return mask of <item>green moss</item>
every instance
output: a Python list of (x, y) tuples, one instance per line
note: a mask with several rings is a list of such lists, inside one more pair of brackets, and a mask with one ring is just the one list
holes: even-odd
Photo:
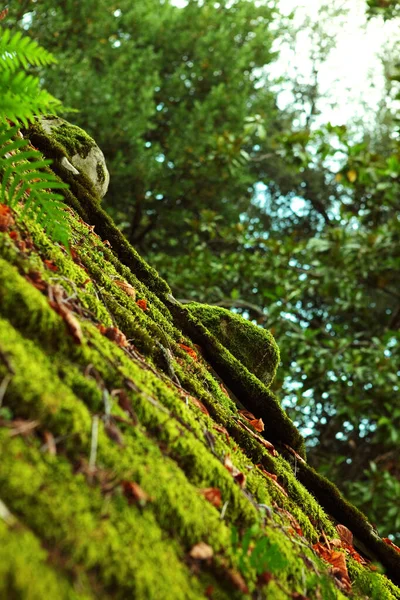
[[(22, 238), (34, 240), (24, 250), (4, 233), (0, 237), (0, 382), (6, 382), (0, 431), (1, 466), (0, 483), (2, 498), (21, 522), (16, 527), (0, 523), (0, 534), (9, 550), (0, 569), (6, 576), (8, 597), (43, 597), (39, 580), (28, 589), (30, 553), (36, 553), (31, 563), (48, 587), (50, 596), (64, 598), (203, 598), (211, 585), (214, 600), (247, 597), (235, 583), (234, 572), (240, 573), (254, 598), (285, 598), (290, 594), (336, 599), (344, 597), (311, 547), (323, 532), (330, 538), (338, 537), (333, 523), (320, 504), (361, 538), (368, 550), (373, 549), (395, 578), (396, 557), (376, 537), (361, 514), (345, 502), (334, 487), (287, 452), (284, 443), (303, 454), (303, 440), (268, 388), (274, 375), (279, 354), (271, 335), (230, 312), (201, 305), (183, 306), (173, 299), (166, 283), (136, 253), (101, 208), (89, 181), (60, 169), (65, 140), (48, 137), (37, 123), (29, 131), (33, 143), (56, 161), (52, 168), (72, 185), (65, 195), (73, 238), (70, 253), (50, 241), (42, 230), (29, 221), (17, 226)], [(400, 598), (394, 584), (349, 559), (349, 571), (354, 582), (355, 598)], [(51, 290), (39, 291), (25, 276), (31, 271), (50, 285), (62, 285), (71, 315), (80, 325), (84, 339), (77, 345), (66, 322), (51, 306)], [(249, 430), (242, 428), (236, 400), (265, 421), (264, 437), (276, 446), (274, 456)], [(98, 324), (119, 328), (135, 345), (123, 349), (100, 333)], [(200, 540), (213, 548), (214, 558), (196, 563), (187, 554)], [(137, 503), (125, 495), (123, 481), (137, 483), (149, 498)], [(215, 488), (221, 493), (221, 506), (215, 508), (200, 492), (205, 488)], [(143, 311), (117, 281), (133, 285), (137, 298), (146, 299), (149, 310)], [(15, 418), (35, 422), (28, 437), (17, 436)], [(263, 567), (274, 576), (267, 585), (257, 580)], [(239, 473), (238, 483), (225, 465), (227, 456)], [(263, 566), (256, 563), (252, 548), (265, 552)], [(191, 358), (179, 344), (187, 345), (198, 354)], [(55, 440), (56, 454), (50, 456), (48, 440)], [(297, 520), (303, 535), (293, 532), (293, 518)], [(237, 542), (232, 537), (232, 525), (240, 532)], [(243, 544), (249, 530), (251, 545), (245, 549)], [(93, 459), (94, 425), (98, 432)], [(231, 398), (221, 388), (221, 382), (230, 389)], [(261, 471), (276, 475), (277, 483)]]
[(50, 117), (42, 119), (42, 127), (46, 127), (46, 120), (52, 128), (50, 134), (58, 144), (62, 145), (65, 150), (65, 154), (70, 158), (77, 153), (83, 158), (87, 157), (90, 151), (96, 144), (94, 140), (82, 129), (77, 126), (73, 125), (58, 117)]
[(92, 595), (85, 573), (63, 573), (63, 569), (58, 567), (58, 561), (54, 553), (52, 557), (41, 545), (37, 537), (15, 520), (10, 526), (0, 520), (0, 597), (10, 600), (16, 599), (37, 600), (41, 598), (56, 598), (60, 600), (88, 600), (92, 598), (102, 598), (105, 596), (97, 591), (96, 595)]
[(270, 332), (237, 315), (226, 309), (219, 307), (195, 303), (190, 303), (186, 306), (196, 318), (203, 323), (220, 342), (234, 356), (268, 387), (274, 379), (279, 361), (279, 348)]
[(97, 177), (100, 184), (103, 184), (106, 178), (103, 165), (99, 162), (97, 162), (96, 169)]

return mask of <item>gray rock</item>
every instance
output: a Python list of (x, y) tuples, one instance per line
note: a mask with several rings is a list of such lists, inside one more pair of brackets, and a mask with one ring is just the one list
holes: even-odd
[(91, 182), (100, 198), (106, 194), (110, 179), (104, 155), (94, 140), (85, 131), (61, 118), (55, 117), (40, 117), (39, 121), (45, 133), (53, 138), (66, 149), (66, 156), (62, 159), (61, 164), (64, 168), (72, 172), (76, 175), (80, 173), (84, 174)]

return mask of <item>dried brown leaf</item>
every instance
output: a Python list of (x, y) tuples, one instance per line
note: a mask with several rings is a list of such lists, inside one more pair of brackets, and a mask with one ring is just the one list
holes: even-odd
[(351, 531), (348, 528), (341, 524), (337, 524), (339, 525), (336, 525), (336, 529), (340, 537), (341, 541), (349, 545), (349, 546), (353, 546), (353, 535)]
[(113, 423), (109, 422), (104, 425), (104, 429), (109, 438), (114, 441), (120, 446), (124, 446), (124, 439), (121, 432), (117, 426)]
[(193, 546), (189, 553), (190, 557), (194, 559), (201, 560), (208, 560), (212, 558), (214, 553), (212, 547), (207, 544), (203, 542), (199, 542), (199, 543)]
[(131, 481), (122, 481), (121, 483), (124, 494), (130, 504), (137, 502), (142, 505), (144, 505), (148, 502), (152, 501), (151, 497), (136, 483)]
[(200, 494), (204, 496), (204, 498), (214, 506), (219, 509), (222, 503), (221, 492), (218, 488), (214, 488), (212, 487), (210, 488), (204, 488), (199, 490)]
[(136, 291), (134, 287), (125, 281), (116, 279), (115, 278), (114, 283), (121, 289), (129, 296), (134, 300), (136, 299)]

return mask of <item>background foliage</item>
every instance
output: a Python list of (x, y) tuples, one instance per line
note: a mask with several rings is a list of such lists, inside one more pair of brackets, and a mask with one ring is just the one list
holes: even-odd
[[(317, 70), (335, 41), (321, 24), (329, 21), (336, 9), (330, 5), (321, 7), (319, 22), (309, 24), (315, 43), (312, 78), (307, 86), (293, 80), (294, 105), (279, 111), (277, 100), (280, 82), (271, 82), (266, 73), (274, 58), (273, 41), (294, 35), (292, 21), (281, 18), (271, 2), (261, 5), (250, 0), (221, 0), (217, 3), (189, 0), (185, 8), (178, 8), (169, 1), (151, 0), (110, 2), (89, 0), (57, 3), (47, 1), (11, 3), (6, 27), (19, 27), (57, 55), (60, 65), (40, 73), (50, 91), (80, 111), (72, 119), (89, 131), (105, 153), (111, 173), (111, 185), (105, 204), (128, 237), (171, 284), (177, 297), (228, 306), (272, 330), (280, 346), (283, 361), (275, 386), (289, 413), (307, 437), (310, 461), (337, 483), (386, 535), (400, 531), (400, 467), (397, 449), (400, 435), (399, 364), (400, 293), (399, 288), (400, 257), (399, 188), (400, 164), (398, 121), (388, 107), (398, 91), (396, 64), (387, 64), (387, 93), (374, 126), (352, 130), (316, 120), (319, 95)], [(396, 18), (396, 2), (368, 2), (371, 18)]]

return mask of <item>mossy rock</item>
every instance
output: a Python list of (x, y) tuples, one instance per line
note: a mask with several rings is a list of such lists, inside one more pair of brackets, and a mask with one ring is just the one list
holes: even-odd
[[(339, 575), (314, 552), (318, 539), (336, 550), (339, 537), (330, 517), (349, 528), (371, 556), (381, 562), (388, 576), (398, 583), (399, 554), (375, 534), (363, 515), (342, 498), (335, 487), (303, 462), (296, 428), (260, 380), (271, 383), (279, 360), (278, 349), (270, 333), (224, 309), (197, 304), (184, 306), (172, 298), (168, 284), (136, 253), (100, 205), (87, 175), (76, 175), (63, 164), (85, 140), (83, 130), (62, 122), (51, 136), (37, 120), (26, 132), (32, 143), (53, 161), (50, 168), (71, 187), (63, 191), (72, 235), (70, 252), (52, 241), (37, 223), (13, 210), (13, 219), (0, 232), (0, 382), (2, 401), (0, 424), (0, 598), (27, 600), (46, 597), (73, 600), (124, 600), (128, 598), (170, 600), (233, 600), (299, 597), (363, 600), (400, 600), (400, 590), (388, 578), (345, 555), (352, 590), (344, 589)], [(225, 388), (225, 383), (246, 407), (258, 406), (266, 428), (260, 435), (238, 410)], [(202, 345), (203, 356), (191, 352), (194, 342)], [(63, 140), (67, 130), (77, 135)]]
[(106, 194), (108, 187), (110, 178), (103, 153), (96, 143), (85, 131), (61, 118), (60, 117), (40, 117), (39, 122), (45, 134), (53, 139), (65, 149), (65, 156), (60, 163), (66, 170), (71, 172), (75, 175), (82, 173), (90, 180), (98, 196), (101, 198)]
[(187, 307), (195, 317), (199, 319), (211, 332), (229, 351), (236, 358), (251, 372), (268, 387), (274, 379), (280, 358), (279, 349), (271, 333), (225, 308), (196, 303), (189, 303)]

